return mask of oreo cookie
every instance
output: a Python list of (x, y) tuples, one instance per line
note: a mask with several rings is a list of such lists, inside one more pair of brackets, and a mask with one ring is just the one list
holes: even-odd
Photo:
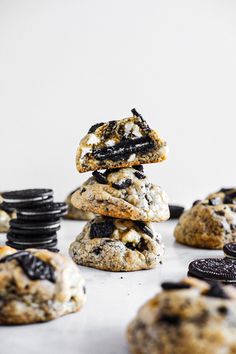
[(10, 222), (10, 229), (13, 233), (26, 235), (25, 234), (31, 235), (50, 234), (54, 233), (60, 229), (60, 221), (59, 219), (52, 221), (41, 222), (37, 222), (31, 223), (32, 222), (27, 222), (24, 220), (12, 219)]
[(28, 189), (26, 190), (20, 190), (2, 193), (3, 202), (9, 207), (14, 209), (15, 208), (24, 208), (29, 206), (32, 207), (32, 205), (37, 206), (47, 204), (52, 202), (53, 200), (53, 191), (50, 189)]
[(22, 190), (2, 193), (4, 203), (7, 207), (16, 209), (17, 218), (10, 221), (10, 228), (7, 237), (7, 245), (22, 250), (26, 248), (40, 248), (58, 252), (57, 246), (57, 236), (56, 232), (60, 229), (60, 218), (67, 213), (67, 205), (64, 203), (53, 203), (53, 191), (50, 189), (29, 189), (25, 190)]
[(49, 242), (47, 241), (53, 241), (57, 240), (57, 235), (56, 231), (54, 234), (47, 235), (49, 234), (35, 235), (20, 235), (13, 232), (8, 232), (7, 235), (7, 240), (18, 244), (23, 244), (30, 245), (34, 243), (34, 242), (38, 244), (44, 244)]
[(236, 259), (236, 243), (232, 242), (230, 243), (228, 243), (224, 245), (223, 250), (224, 253), (226, 257)]
[(100, 149), (94, 150), (93, 154), (96, 159), (101, 161), (106, 160), (116, 161), (121, 160), (127, 160), (130, 156), (131, 154), (146, 153), (152, 150), (155, 146), (155, 145), (152, 139), (148, 136), (144, 136), (144, 137), (137, 138), (132, 140), (127, 139), (122, 141), (118, 143), (113, 146)]
[(43, 221), (41, 220), (47, 221), (58, 219), (62, 217), (67, 214), (68, 206), (64, 203), (50, 203), (50, 204), (35, 208), (26, 208), (17, 210), (17, 219), (19, 220), (32, 221)]
[(192, 261), (189, 265), (188, 275), (210, 281), (213, 280), (219, 281), (225, 283), (232, 283), (236, 282), (236, 259), (224, 258), (207, 258), (205, 259), (200, 259)]
[(177, 219), (181, 216), (184, 211), (184, 207), (177, 205), (169, 205), (170, 215), (170, 219)]

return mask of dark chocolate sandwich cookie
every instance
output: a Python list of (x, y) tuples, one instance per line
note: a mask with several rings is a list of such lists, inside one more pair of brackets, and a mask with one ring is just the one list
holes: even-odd
[(32, 221), (39, 221), (43, 220), (44, 221), (57, 219), (65, 215), (66, 215), (68, 207), (67, 207), (66, 203), (50, 203), (50, 204), (35, 208), (26, 208), (18, 210), (17, 211), (17, 219), (19, 220)]
[(216, 280), (227, 283), (232, 283), (236, 282), (236, 260), (227, 258), (208, 258), (204, 259), (199, 259), (194, 261), (189, 264), (189, 268), (188, 275), (191, 276), (207, 280)]
[(31, 235), (38, 234), (36, 235), (43, 234), (50, 234), (55, 232), (59, 230), (60, 228), (60, 221), (61, 220), (57, 219), (53, 221), (37, 222), (27, 222), (23, 220), (14, 219), (10, 221), (10, 229), (13, 233), (20, 234), (33, 234)]
[(170, 215), (170, 219), (177, 219), (181, 216), (184, 211), (184, 207), (177, 205), (169, 205)]
[(58, 234), (54, 233), (50, 235), (46, 234), (38, 235), (22, 235), (16, 234), (12, 232), (8, 232), (7, 236), (7, 240), (18, 244), (33, 244), (34, 242), (37, 243), (41, 243), (43, 244), (48, 242), (49, 241), (53, 241), (57, 239), (57, 235)]
[(34, 206), (42, 205), (53, 202), (53, 191), (50, 189), (29, 189), (25, 190), (21, 190), (6, 192), (2, 193), (2, 196), (4, 203), (13, 208), (22, 208), (30, 206), (31, 208), (34, 204)]
[(40, 243), (24, 244), (23, 243), (21, 244), (10, 241), (7, 241), (6, 244), (7, 245), (10, 247), (12, 247), (18, 250), (23, 250), (28, 248), (47, 249), (51, 251), (58, 252), (55, 248), (57, 245), (57, 240), (53, 240), (53, 241), (43, 243), (45, 244)]
[(232, 243), (228, 243), (224, 245), (223, 250), (224, 253), (226, 257), (236, 259), (236, 243), (234, 242), (230, 242)]

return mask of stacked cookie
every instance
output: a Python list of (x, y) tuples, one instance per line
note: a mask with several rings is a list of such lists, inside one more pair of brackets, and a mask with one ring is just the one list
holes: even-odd
[(7, 234), (7, 245), (11, 246), (17, 249), (36, 248), (48, 249), (50, 250), (57, 251), (56, 247), (57, 243), (57, 232), (60, 228), (60, 219), (67, 211), (67, 207), (65, 203), (53, 203), (53, 191), (50, 189), (30, 189), (26, 190), (22, 190), (2, 193), (3, 201), (3, 205), (11, 209), (16, 209), (16, 218), (10, 221), (10, 228)]
[(139, 113), (133, 108), (133, 116), (125, 119), (96, 124), (91, 127), (87, 135), (82, 139), (78, 148), (76, 158), (78, 172), (93, 171), (92, 176), (72, 195), (71, 202), (78, 209), (99, 215), (87, 223), (82, 232), (70, 246), (70, 254), (76, 263), (96, 268), (113, 271), (128, 271), (153, 268), (157, 263), (161, 262), (163, 254), (163, 246), (160, 235), (155, 232), (151, 223), (163, 221), (169, 218), (168, 198), (165, 192), (158, 186), (151, 183), (145, 175), (142, 164), (160, 162), (166, 159), (167, 151), (166, 141), (162, 140), (157, 132), (151, 129)]

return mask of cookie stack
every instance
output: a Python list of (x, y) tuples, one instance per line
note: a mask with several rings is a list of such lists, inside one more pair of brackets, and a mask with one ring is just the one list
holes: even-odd
[(57, 232), (60, 228), (60, 219), (67, 211), (67, 207), (65, 203), (53, 203), (53, 190), (49, 189), (30, 189), (26, 190), (22, 190), (2, 193), (3, 205), (11, 209), (16, 209), (16, 218), (10, 221), (10, 228), (7, 234), (7, 245), (18, 249), (35, 248), (48, 249), (54, 251), (59, 251), (55, 248), (57, 244)]
[(78, 172), (93, 171), (92, 176), (72, 195), (71, 202), (78, 209), (100, 215), (88, 222), (82, 232), (72, 244), (70, 248), (70, 253), (73, 259), (79, 264), (112, 271), (128, 271), (153, 268), (157, 263), (161, 262), (163, 254), (163, 246), (160, 235), (155, 232), (151, 223), (163, 221), (169, 218), (168, 198), (165, 192), (158, 186), (151, 183), (145, 175), (142, 164), (160, 162), (166, 159), (167, 151), (166, 143), (155, 130), (151, 129), (139, 113), (133, 108), (133, 116), (125, 119), (96, 124), (90, 128), (86, 136), (82, 139), (78, 148), (76, 158)]

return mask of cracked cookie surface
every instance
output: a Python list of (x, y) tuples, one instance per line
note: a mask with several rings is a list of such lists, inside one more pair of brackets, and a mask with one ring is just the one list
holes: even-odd
[(115, 121), (115, 120), (104, 123), (99, 123), (92, 126), (86, 136), (81, 141), (77, 150), (76, 161), (77, 168), (79, 172), (93, 171), (97, 170), (113, 168), (129, 167), (135, 165), (158, 162), (165, 160), (167, 156), (167, 144), (159, 135), (156, 131), (151, 129), (141, 115), (134, 110), (132, 110), (133, 116), (131, 117)]
[(94, 218), (95, 216), (95, 214), (91, 212), (87, 211), (84, 211), (80, 209), (75, 208), (71, 202), (71, 200), (72, 194), (77, 190), (75, 190), (68, 195), (65, 201), (68, 207), (68, 209), (67, 213), (64, 217), (65, 219), (80, 220), (90, 220)]
[(24, 324), (48, 321), (73, 312), (79, 311), (86, 299), (84, 281), (79, 272), (75, 264), (67, 257), (45, 250), (30, 249), (25, 251), (18, 252), (13, 248), (4, 245), (0, 249), (0, 324)]
[(182, 214), (174, 231), (174, 235), (177, 241), (190, 246), (202, 248), (217, 249), (222, 249), (225, 244), (227, 243), (236, 241), (236, 205), (231, 203), (227, 204), (225, 202), (224, 196), (214, 192), (209, 198), (202, 201), (196, 201), (191, 208)]
[(164, 250), (160, 235), (154, 231), (151, 224), (138, 221), (125, 220), (99, 216), (86, 224), (84, 228), (70, 247), (70, 255), (75, 262), (82, 265), (109, 271), (132, 271), (152, 268), (162, 261)]
[(76, 208), (91, 212), (98, 214), (114, 217), (135, 220), (148, 221), (166, 221), (169, 217), (168, 198), (166, 194), (160, 187), (149, 182), (142, 169), (137, 167), (131, 168), (124, 168), (116, 170), (107, 170), (103, 173), (96, 171), (93, 177), (89, 178), (72, 196), (72, 203)]
[(130, 353), (135, 354), (199, 354), (203, 353), (208, 354), (219, 354), (223, 353), (232, 354), (236, 353), (236, 291), (234, 287), (230, 286), (223, 287), (217, 283), (210, 284), (193, 278), (185, 278), (181, 283), (162, 283), (163, 290), (142, 306), (135, 318), (128, 327), (127, 336), (129, 345)]

